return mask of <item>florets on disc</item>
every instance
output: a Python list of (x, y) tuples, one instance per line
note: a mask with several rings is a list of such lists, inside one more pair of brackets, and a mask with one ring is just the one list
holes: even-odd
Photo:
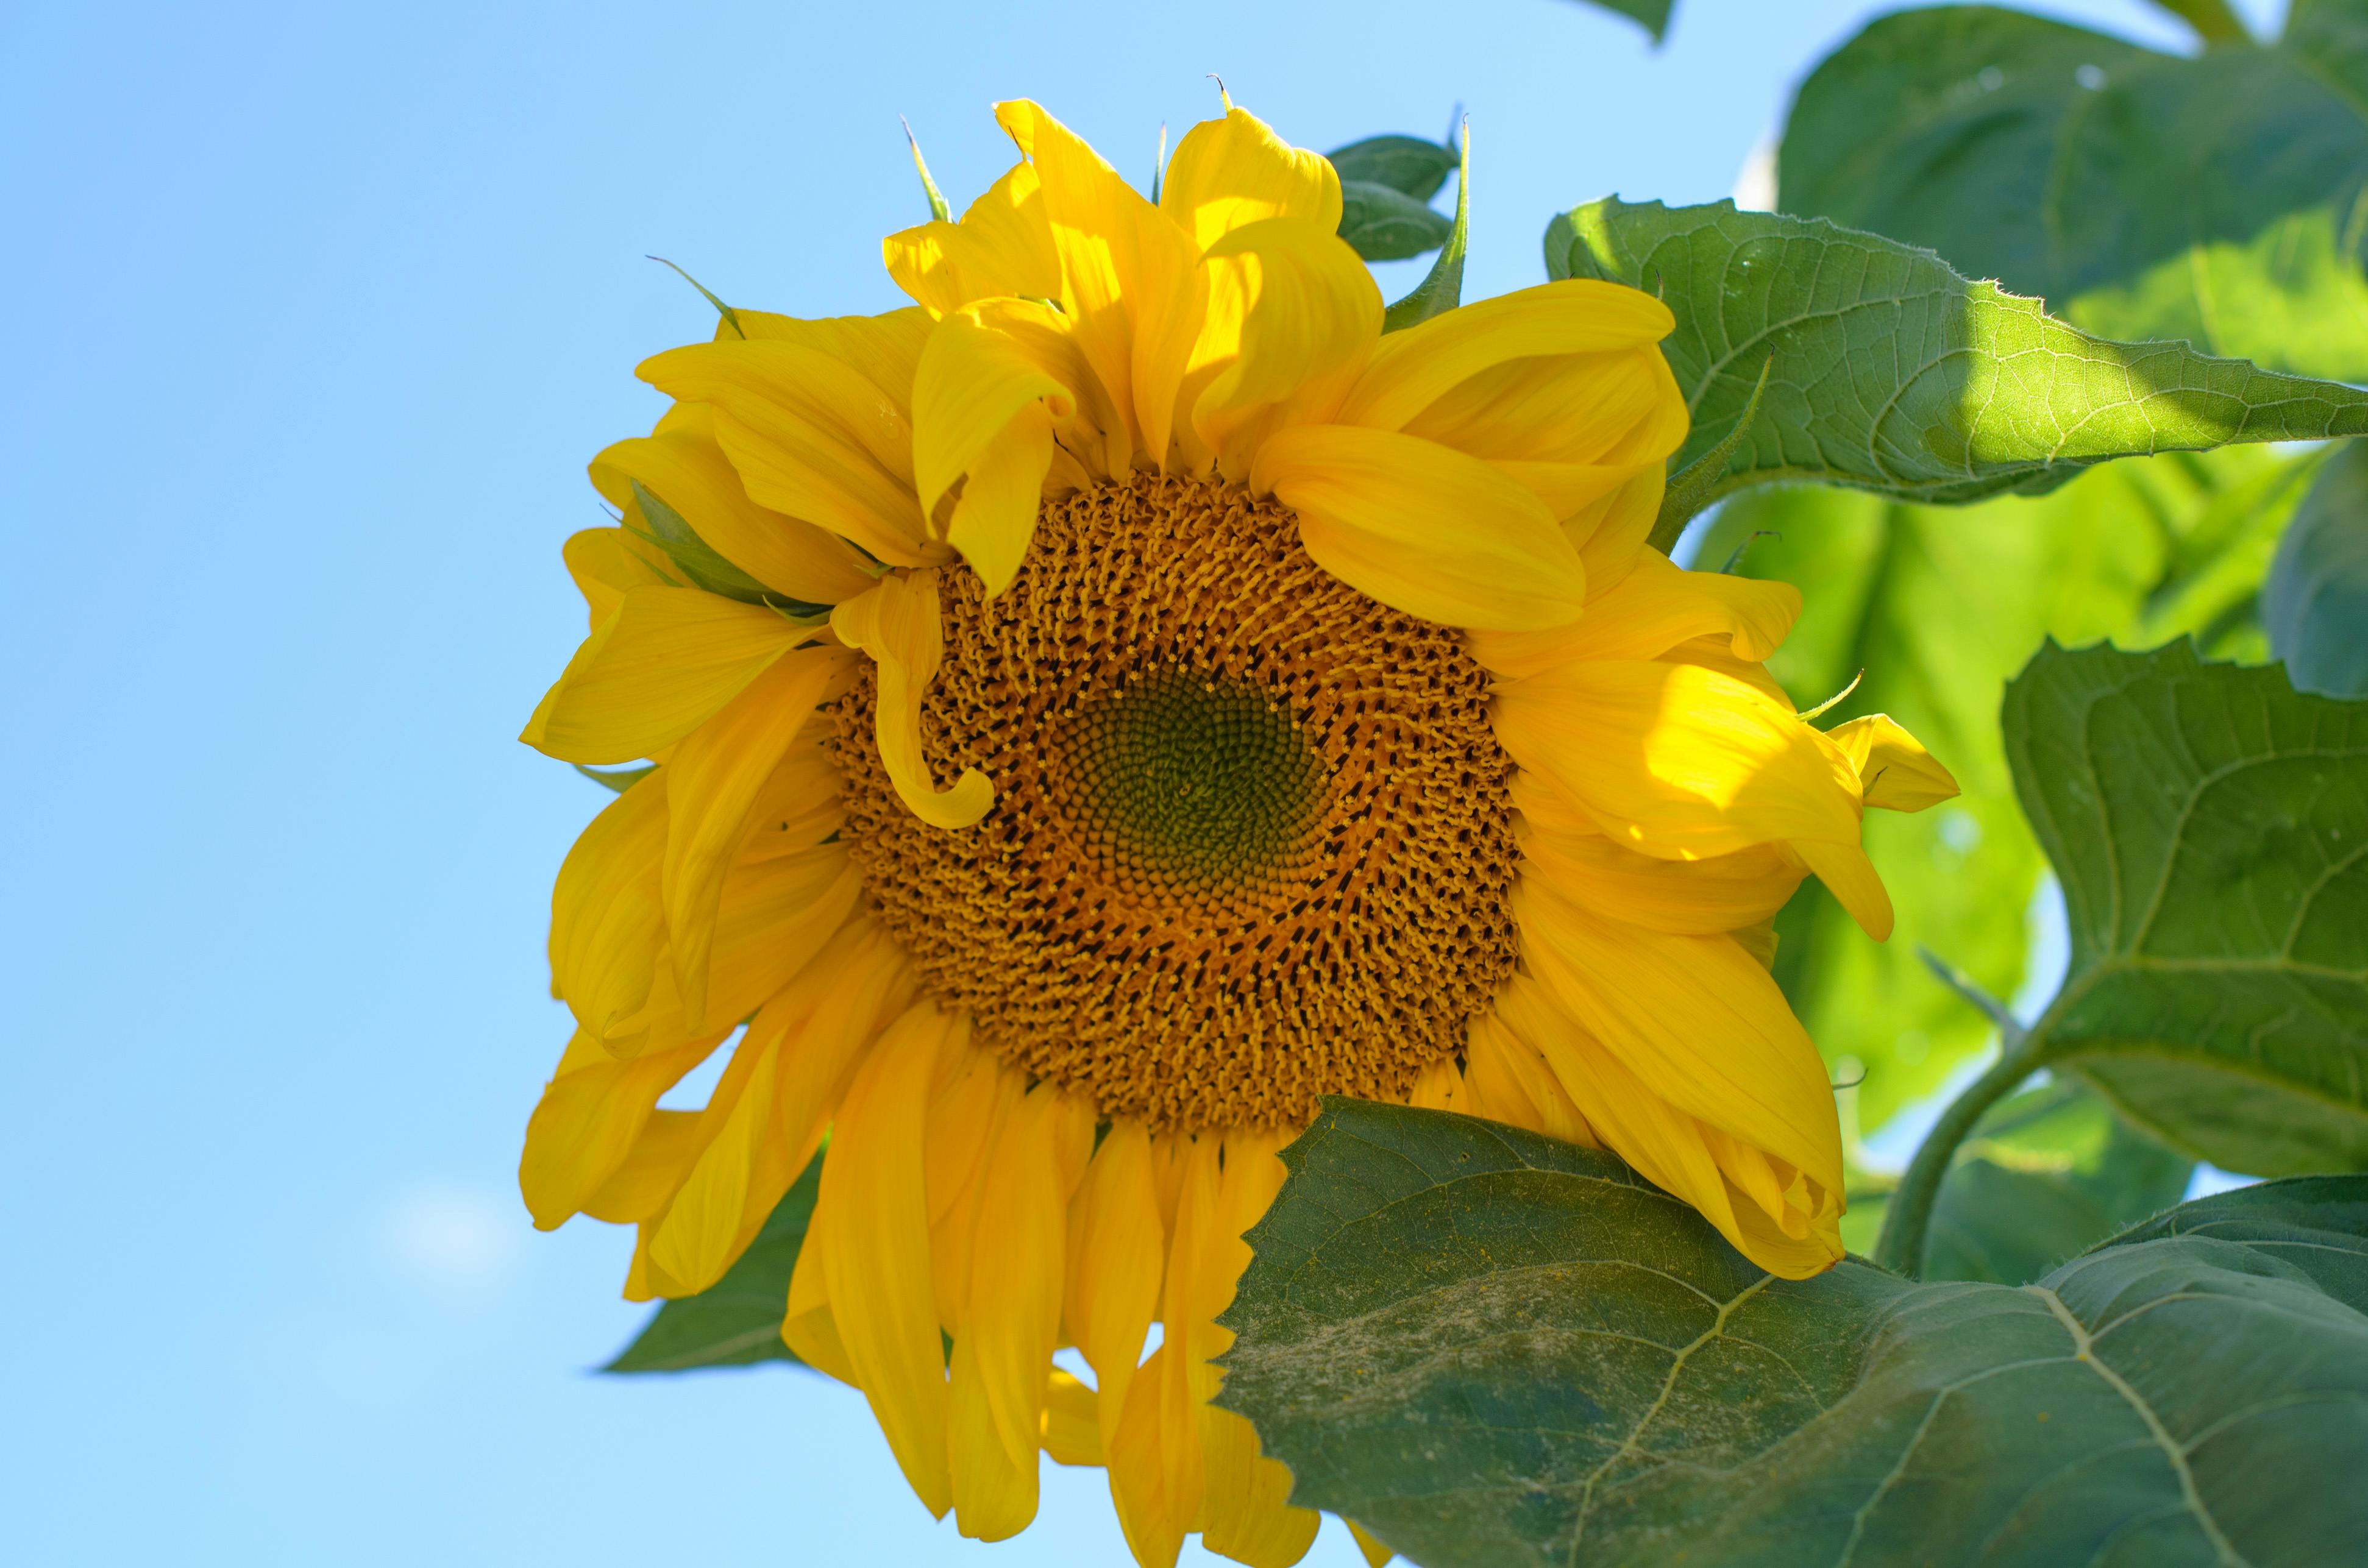
[(838, 704), (835, 753), (846, 783), (846, 836), (872, 898), (935, 993), (970, 1012), (986, 1041), (1029, 1074), (1089, 1093), (1103, 1111), (1179, 1130), (1298, 1122), (1329, 1092), (1402, 1098), (1421, 1068), (1452, 1053), (1511, 970), (1517, 945), (1508, 906), (1515, 858), (1508, 759), (1487, 722), (1488, 677), (1452, 631), (1383, 607), (1326, 574), (1301, 549), (1292, 515), (1230, 485), (1144, 476), (1046, 503), (1019, 578), (993, 600), (966, 568), (944, 578), (945, 658), (923, 708), (925, 751), (941, 778), (978, 767), (996, 788), (996, 806), (973, 829), (951, 833), (922, 824), (897, 800), (873, 744), (870, 674)]

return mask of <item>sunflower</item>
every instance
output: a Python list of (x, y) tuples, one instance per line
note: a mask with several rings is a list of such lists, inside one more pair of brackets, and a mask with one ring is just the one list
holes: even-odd
[[(1879, 938), (1891, 911), (1860, 843), (1863, 808), (1918, 809), (1954, 791), (1946, 773), (1884, 718), (1816, 730), (1760, 668), (1800, 608), (1791, 586), (1680, 570), (1645, 543), (1688, 410), (1656, 346), (1674, 322), (1653, 296), (1600, 281), (1562, 281), (1460, 308), (1387, 336), (1374, 280), (1343, 241), (1335, 172), (1236, 107), (1183, 138), (1155, 203), (1033, 103), (997, 109), (1022, 158), (964, 213), (889, 237), (886, 267), (916, 305), (880, 316), (807, 320), (725, 309), (714, 341), (658, 354), (639, 373), (675, 402), (651, 435), (601, 451), (590, 476), (622, 518), (566, 543), (592, 629), (521, 738), (572, 763), (654, 763), (588, 826), (558, 873), (549, 954), (577, 1029), (529, 1126), (521, 1186), (540, 1225), (580, 1212), (639, 1227), (626, 1295), (671, 1298), (712, 1286), (829, 1136), (781, 1333), (798, 1357), (861, 1390), (919, 1499), (973, 1537), (1008, 1538), (1037, 1510), (1039, 1454), (1102, 1466), (1136, 1558), (1168, 1565), (1185, 1535), (1253, 1565), (1295, 1562), (1318, 1525), (1243, 1419), (1211, 1404), (1247, 1231), (1282, 1183), (1278, 1152), (1330, 1093), (1454, 1108), (1614, 1151), (1777, 1275), (1804, 1278), (1840, 1257), (1841, 1152), (1828, 1078), (1769, 973), (1773, 913), (1813, 873)], [(669, 1086), (737, 1037), (703, 1110), (655, 1109)], [(1053, 1365), (1064, 1346), (1083, 1356), (1090, 1384)]]

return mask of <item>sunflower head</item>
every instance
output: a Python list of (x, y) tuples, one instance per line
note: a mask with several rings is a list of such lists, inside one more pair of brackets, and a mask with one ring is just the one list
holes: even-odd
[[(1031, 103), (998, 109), (1021, 159), (963, 214), (888, 237), (887, 269), (916, 304), (881, 317), (809, 320), (732, 311), (713, 341), (660, 353), (640, 373), (675, 401), (652, 435), (608, 448), (591, 472), (621, 519), (568, 542), (593, 627), (523, 737), (571, 762), (656, 764), (593, 824), (560, 871), (552, 934), (553, 982), (579, 1027), (530, 1128), (521, 1180), (541, 1223), (581, 1210), (640, 1226), (630, 1293), (686, 1294), (717, 1278), (831, 1129), (831, 1149), (782, 1331), (800, 1356), (864, 1389), (916, 1492), (974, 1535), (1008, 1535), (1034, 1512), (1037, 1452), (1104, 1464), (1137, 1556), (1164, 1564), (1186, 1531), (1248, 1562), (1289, 1562), (1315, 1528), (1239, 1419), (1208, 1405), (1245, 1231), (1281, 1180), (1274, 1152), (1330, 1093), (1460, 1108), (1615, 1150), (1773, 1271), (1798, 1278), (1839, 1258), (1840, 1144), (1825, 1070), (1767, 973), (1773, 913), (1814, 872), (1880, 937), (1890, 906), (1858, 842), (1864, 808), (1918, 809), (1954, 786), (1886, 719), (1817, 731), (1760, 669), (1799, 608), (1791, 588), (1679, 570), (1645, 543), (1688, 416), (1657, 344), (1674, 324), (1656, 299), (1607, 282), (1557, 281), (1388, 333), (1373, 279), (1344, 241), (1334, 170), (1232, 106), (1180, 142), (1155, 203)], [(731, 1062), (703, 1110), (655, 1109), (666, 1089), (736, 1032)], [(1060, 1344), (1086, 1355), (1093, 1388), (1050, 1369)]]

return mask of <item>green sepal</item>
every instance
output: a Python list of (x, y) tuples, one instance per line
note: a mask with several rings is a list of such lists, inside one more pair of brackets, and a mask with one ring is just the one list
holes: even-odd
[(712, 548), (678, 513), (636, 481), (629, 481), (638, 508), (649, 528), (636, 529), (629, 520), (621, 524), (632, 533), (666, 553), (694, 587), (741, 602), (767, 606), (802, 622), (828, 615), (831, 607), (797, 601), (768, 588)]
[(616, 793), (622, 793), (655, 770), (655, 764), (650, 764), (608, 770), (596, 769), (582, 764), (572, 764), (577, 772)]
[(735, 335), (745, 340), (747, 335), (736, 312), (679, 266), (664, 257), (650, 256), (645, 258), (656, 261), (673, 270), (704, 297), (732, 328)]
[(1460, 140), (1458, 187), (1454, 220), (1432, 268), (1415, 290), (1384, 309), (1383, 330), (1386, 333), (1415, 325), (1454, 309), (1460, 302), (1460, 292), (1468, 237), (1469, 208), (1469, 135), (1467, 124)]

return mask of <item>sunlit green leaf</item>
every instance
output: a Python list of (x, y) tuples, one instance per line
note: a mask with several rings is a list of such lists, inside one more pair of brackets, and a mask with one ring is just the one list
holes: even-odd
[(2281, 668), (2203, 665), (2183, 642), (2146, 653), (2046, 648), (2009, 687), (2002, 715), (2006, 746), (2022, 805), (2064, 887), (2071, 936), (2070, 969), (2061, 992), (2031, 1029), (2038, 1065), (2075, 1067), (2111, 1096), (2123, 1113), (2180, 1147), (2227, 1169), (2267, 1175), (2368, 1168), (2368, 704), (2294, 693)]
[(2025, 918), (2045, 863), (2015, 801), (1997, 724), (2005, 684), (2047, 635), (2070, 643), (2111, 637), (2147, 645), (2194, 631), (2215, 657), (2265, 658), (2267, 649), (2248, 615), (2266, 560), (2317, 460), (2240, 448), (2109, 464), (2044, 497), (2003, 497), (1968, 508), (1925, 508), (1860, 492), (1793, 486), (1748, 493), (1728, 502), (1696, 558), (1715, 564), (1748, 540), (1739, 571), (1799, 585), (1805, 599), (1801, 622), (1768, 665), (1800, 706), (1825, 699), (1863, 670), (1861, 686), (1822, 722), (1887, 711), (1918, 735), (1957, 776), (1964, 796), (1925, 813), (1868, 812), (1865, 839), (1898, 910), (1894, 939), (1876, 945), (1813, 880), (1781, 916), (1776, 973), (1841, 1081), (1864, 1078), (1847, 1104), (1865, 1131), (1873, 1131), (1901, 1106), (1930, 1094), (1989, 1036), (1988, 1025), (1941, 985), (1916, 955), (1920, 945), (1943, 954), (2002, 996), (2019, 988), (2031, 939)]
[(2311, 375), (2368, 380), (2368, 7), (2354, 0), (2301, 0), (2282, 43), (2225, 42), (2192, 58), (2164, 54), (2120, 39), (2010, 9), (1984, 6), (1916, 9), (1880, 18), (1823, 62), (1802, 86), (1782, 142), (1779, 205), (1933, 248), (1961, 270), (2044, 299), (2070, 322), (2108, 337), (2187, 339), (2206, 349)]
[(2043, 492), (2112, 457), (2368, 431), (2368, 392), (2199, 355), (2180, 344), (2110, 342), (2048, 317), (2039, 303), (1961, 277), (1930, 253), (1824, 222), (1736, 210), (1731, 203), (1675, 209), (1608, 199), (1554, 219), (1544, 245), (1549, 275), (1610, 278), (1662, 296), (1678, 320), (1663, 348), (1691, 410), (1694, 426), (1675, 467), (1714, 447), (1738, 419), (1763, 369), (1772, 364), (1764, 404), (1718, 494), (1782, 479), (1861, 486), (1926, 503), (1960, 504), (2005, 491)]
[(2266, 1185), (2185, 1205), (2056, 1269), (2034, 1286), (1911, 1282), (1852, 1260), (1806, 1282), (1772, 1279), (1736, 1253), (1700, 1217), (1607, 1155), (1464, 1117), (1338, 1099), (1284, 1154), (1291, 1178), (1248, 1238), (1256, 1253), (1224, 1322), (1237, 1332), (1219, 1402), (1250, 1417), (1265, 1449), (1292, 1467), (1294, 1503), (1339, 1512), (1429, 1568), (1800, 1568), (1800, 1564), (2161, 1568), (2346, 1562), (2368, 1530), (2368, 1177), (2324, 1177)]
[(790, 1282), (817, 1198), (822, 1159), (819, 1155), (786, 1193), (745, 1254), (706, 1291), (663, 1302), (631, 1345), (602, 1369), (617, 1373), (670, 1372), (780, 1360), (803, 1365), (780, 1339)]
[(2368, 697), (2368, 445), (2352, 441), (2327, 463), (2280, 543), (2261, 597), (2261, 612), (2272, 648), (2298, 687), (2335, 696)]

